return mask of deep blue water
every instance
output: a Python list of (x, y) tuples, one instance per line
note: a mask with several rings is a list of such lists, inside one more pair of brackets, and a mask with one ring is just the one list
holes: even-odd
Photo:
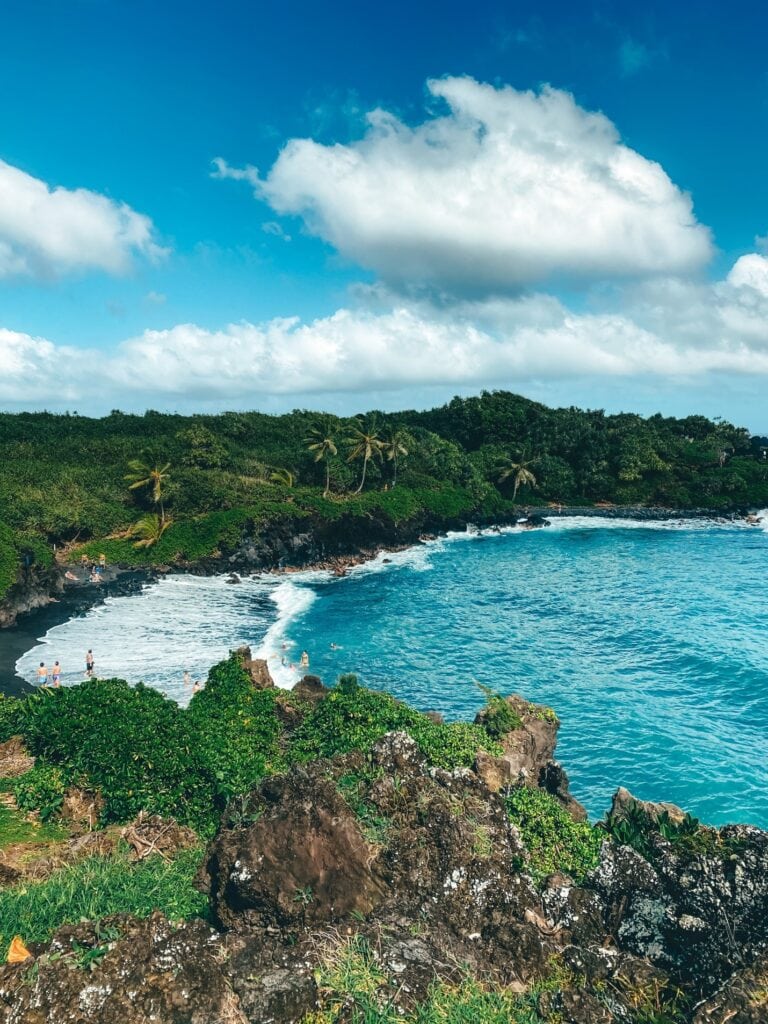
[(484, 700), (476, 682), (553, 706), (562, 720), (557, 755), (571, 777), (572, 790), (595, 818), (603, 815), (618, 784), (642, 798), (672, 800), (713, 825), (738, 820), (768, 827), (768, 530), (728, 524), (652, 524), (566, 519), (542, 530), (450, 538), (377, 560), (339, 579), (320, 572), (245, 580), (237, 587), (220, 578), (170, 577), (136, 597), (111, 599), (103, 606), (50, 630), (18, 663), (17, 669), (32, 681), (39, 660), (62, 659), (65, 685), (81, 680), (85, 649), (94, 647), (98, 674), (144, 680), (184, 703), (191, 693), (181, 679), (184, 668), (196, 679), (231, 649), (244, 641), (269, 661), (274, 677), (284, 686), (297, 680), (300, 651), (308, 651), (312, 670), (330, 683), (344, 671), (355, 671), (368, 686), (389, 690), (419, 708), (440, 710), (449, 719), (470, 719)]
[(319, 597), (288, 627), (289, 638), (310, 654), (312, 670), (331, 680), (341, 671), (355, 671), (368, 686), (387, 689), (421, 709), (437, 708), (449, 718), (470, 718), (484, 699), (474, 682), (552, 705), (562, 720), (557, 755), (571, 776), (572, 790), (594, 817), (603, 815), (619, 783), (641, 798), (672, 800), (713, 825), (737, 820), (768, 826), (768, 534), (760, 529), (601, 525), (570, 520), (544, 530), (447, 542), (408, 555), (382, 571), (363, 571), (345, 579), (308, 583)]

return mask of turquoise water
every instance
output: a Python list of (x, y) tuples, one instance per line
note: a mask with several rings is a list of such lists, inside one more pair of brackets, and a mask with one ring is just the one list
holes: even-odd
[(768, 534), (758, 529), (620, 525), (570, 520), (544, 530), (441, 543), (400, 558), (396, 564), (338, 580), (304, 583), (319, 596), (289, 627), (288, 638), (311, 655), (311, 670), (330, 680), (341, 671), (354, 670), (368, 686), (388, 689), (422, 709), (437, 708), (449, 718), (469, 718), (484, 700), (474, 681), (554, 706), (562, 720), (557, 755), (570, 775), (573, 792), (595, 817), (603, 815), (619, 783), (641, 798), (672, 800), (713, 825), (735, 820), (768, 826)]
[(308, 651), (312, 670), (331, 683), (341, 672), (355, 671), (368, 686), (389, 690), (421, 709), (438, 709), (449, 719), (470, 719), (484, 699), (475, 682), (552, 705), (562, 719), (557, 755), (571, 777), (572, 790), (595, 818), (603, 815), (618, 784), (643, 798), (672, 800), (713, 825), (735, 820), (768, 826), (768, 532), (758, 527), (710, 523), (641, 525), (624, 521), (564, 519), (543, 530), (474, 537), (463, 534), (373, 561), (340, 579), (318, 571), (283, 577), (261, 576), (231, 586), (221, 577), (170, 576), (138, 596), (112, 599), (87, 614), (51, 629), (17, 664), (17, 671), (33, 681), (39, 660), (63, 662), (65, 686), (82, 680), (85, 650), (94, 648), (98, 673), (145, 681), (184, 703), (191, 696), (182, 671), (197, 679), (239, 643), (249, 643), (283, 686), (297, 680), (300, 651)]

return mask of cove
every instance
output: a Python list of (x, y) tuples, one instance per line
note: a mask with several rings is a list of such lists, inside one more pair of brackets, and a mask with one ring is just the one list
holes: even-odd
[(277, 682), (290, 686), (302, 650), (309, 652), (311, 669), (330, 683), (342, 672), (355, 671), (366, 685), (387, 690), (419, 708), (440, 710), (448, 719), (470, 718), (485, 699), (477, 683), (554, 706), (562, 721), (557, 755), (570, 775), (572, 791), (595, 818), (603, 814), (617, 785), (624, 785), (640, 798), (672, 800), (712, 825), (736, 820), (768, 827), (768, 642), (765, 589), (768, 572), (768, 532), (741, 524), (702, 522), (645, 523), (571, 518), (541, 530), (464, 533), (378, 559), (338, 579), (315, 571), (285, 578), (263, 577), (231, 587), (221, 578), (170, 577), (137, 597), (119, 598), (54, 629), (19, 661), (17, 670), (29, 678), (39, 657), (63, 659), (68, 683), (81, 678), (80, 660), (88, 646), (95, 647), (99, 672), (144, 680), (185, 701), (181, 677), (185, 667), (195, 676), (242, 641), (267, 658)]

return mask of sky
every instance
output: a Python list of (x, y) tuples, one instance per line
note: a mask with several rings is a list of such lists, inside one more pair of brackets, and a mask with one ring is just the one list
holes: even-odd
[(106, 0), (5, 0), (0, 24), (0, 409), (108, 411), (320, 408), (348, 415), (364, 410), (427, 407), (484, 389), (505, 388), (549, 404), (676, 415), (719, 415), (762, 433), (768, 427), (768, 52), (768, 7), (759, 3), (488, 2), (356, 3)]

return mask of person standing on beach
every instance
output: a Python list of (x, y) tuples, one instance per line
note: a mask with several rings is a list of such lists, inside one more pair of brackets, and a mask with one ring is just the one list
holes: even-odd
[(60, 663), (57, 659), (52, 669), (52, 682), (54, 687), (60, 687), (61, 683), (61, 676), (62, 672)]
[(37, 671), (37, 677), (38, 685), (45, 686), (48, 680), (48, 671), (46, 667), (44, 662), (41, 662)]
[(95, 663), (94, 655), (93, 654), (92, 649), (89, 649), (86, 655), (86, 677), (90, 679), (93, 675)]

